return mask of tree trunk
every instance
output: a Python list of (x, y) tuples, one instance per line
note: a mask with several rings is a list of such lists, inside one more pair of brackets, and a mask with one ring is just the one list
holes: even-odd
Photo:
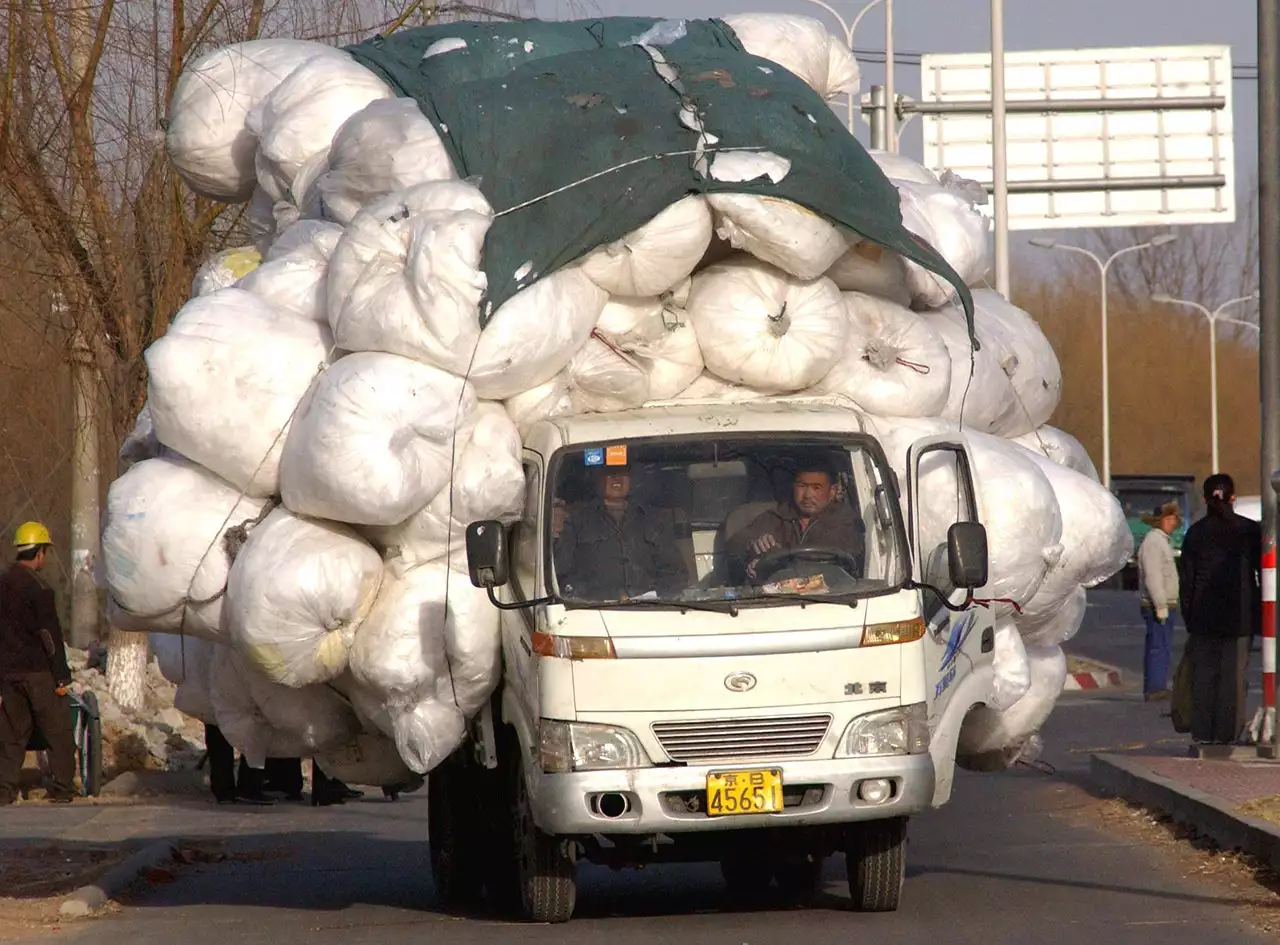
[(110, 632), (108, 644), (107, 679), (110, 694), (122, 709), (140, 711), (145, 708), (146, 677), (149, 658), (149, 640), (147, 634), (122, 631), (113, 627)]

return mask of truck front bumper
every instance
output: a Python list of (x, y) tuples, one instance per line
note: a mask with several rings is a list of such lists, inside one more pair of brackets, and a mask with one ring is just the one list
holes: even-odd
[[(643, 768), (536, 775), (531, 790), (534, 818), (539, 828), (552, 835), (650, 834), (839, 824), (914, 814), (930, 807), (936, 779), (930, 754), (773, 763), (759, 762), (741, 764)], [(706, 785), (708, 773), (752, 768), (781, 768), (785, 809), (777, 813), (723, 816), (706, 815)], [(888, 781), (891, 794), (877, 804), (863, 799), (859, 793), (866, 781)], [(601, 810), (616, 811), (621, 805), (626, 810), (614, 817)]]

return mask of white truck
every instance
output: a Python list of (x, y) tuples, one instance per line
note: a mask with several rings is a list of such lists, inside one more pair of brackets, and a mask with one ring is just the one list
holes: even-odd
[[(526, 501), (522, 520), (508, 528), (496, 522), (470, 523), (466, 537), (470, 577), (503, 611), (503, 685), (472, 726), (472, 739), (429, 776), (430, 860), (439, 897), (450, 907), (465, 907), (483, 894), (533, 921), (566, 922), (574, 910), (578, 860), (619, 868), (671, 861), (718, 861), (731, 892), (750, 898), (775, 881), (783, 894), (800, 897), (818, 887), (825, 857), (844, 852), (853, 905), (868, 912), (897, 909), (904, 878), (907, 817), (949, 800), (961, 728), (991, 699), (993, 619), (972, 597), (987, 581), (987, 549), (963, 434), (917, 440), (905, 458), (908, 482), (902, 484), (861, 414), (820, 398), (737, 404), (680, 403), (541, 421), (524, 438)], [(831, 489), (815, 502), (801, 493), (822, 486), (825, 473)], [(780, 524), (791, 540), (758, 539)]]

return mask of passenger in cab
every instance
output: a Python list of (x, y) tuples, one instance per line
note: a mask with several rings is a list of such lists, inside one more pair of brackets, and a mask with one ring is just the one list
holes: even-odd
[(658, 512), (632, 499), (632, 471), (628, 465), (595, 467), (590, 474), (593, 498), (567, 504), (558, 499), (553, 507), (552, 526), (555, 568), (560, 588), (565, 597), (600, 601), (628, 599), (655, 591), (659, 597), (673, 597), (688, 587), (690, 577), (684, 558), (679, 550), (674, 529)]
[(794, 475), (790, 498), (763, 512), (729, 540), (729, 554), (732, 560), (744, 564), (747, 577), (753, 581), (758, 579), (757, 564), (764, 555), (777, 551), (803, 548), (828, 549), (850, 555), (858, 564), (854, 578), (862, 574), (864, 567), (865, 526), (847, 501), (843, 501), (837, 477), (830, 464), (822, 460), (814, 460), (801, 465)]

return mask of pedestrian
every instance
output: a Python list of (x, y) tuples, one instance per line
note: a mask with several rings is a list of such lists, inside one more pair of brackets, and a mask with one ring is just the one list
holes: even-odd
[(19, 526), (14, 537), (16, 560), (0, 577), (0, 806), (17, 800), (22, 766), (33, 731), (38, 727), (48, 747), (50, 772), (46, 799), (56, 803), (69, 803), (74, 796), (75, 754), (71, 709), (67, 695), (71, 681), (53, 590), (39, 577), (52, 543), (48, 529), (39, 522), (27, 522)]
[(1261, 534), (1259, 524), (1234, 513), (1235, 490), (1232, 478), (1224, 473), (1207, 477), (1203, 489), (1207, 509), (1205, 517), (1191, 526), (1184, 539), (1181, 557), (1181, 598), (1183, 619), (1187, 627), (1192, 699), (1192, 738), (1197, 743), (1229, 744), (1236, 740), (1245, 724), (1245, 675), (1251, 638), (1261, 625), (1261, 591), (1260, 576)]
[(1179, 603), (1179, 578), (1170, 538), (1182, 522), (1181, 511), (1178, 502), (1168, 502), (1158, 507), (1144, 520), (1152, 527), (1141, 543), (1138, 556), (1139, 583), (1141, 612), (1146, 626), (1144, 658), (1144, 698), (1147, 702), (1170, 698), (1169, 680), (1173, 631), (1173, 613)]

